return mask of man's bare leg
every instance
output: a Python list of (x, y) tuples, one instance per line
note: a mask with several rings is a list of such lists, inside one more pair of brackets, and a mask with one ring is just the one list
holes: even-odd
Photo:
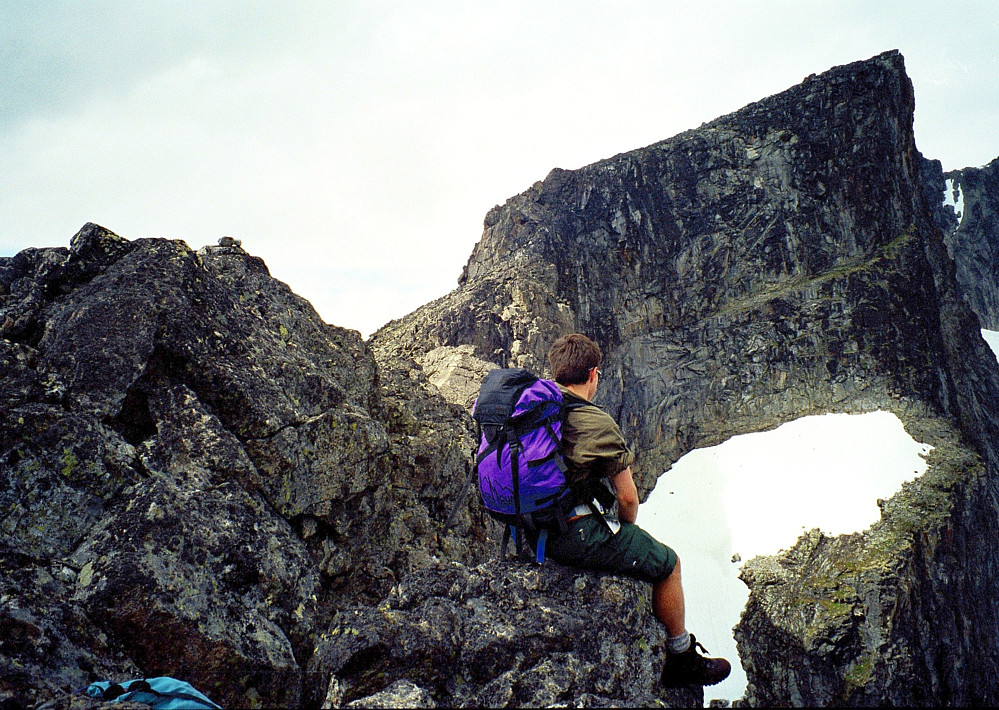
[(656, 617), (665, 627), (670, 637), (678, 637), (685, 633), (685, 606), (681, 575), (681, 567), (679, 559), (669, 577), (655, 584), (653, 588), (653, 610)]
[(661, 682), (666, 687), (696, 684), (701, 685), (714, 685), (730, 675), (731, 665), (727, 660), (719, 658), (708, 658), (699, 654), (693, 644), (694, 638), (685, 630), (685, 606), (679, 560), (669, 577), (653, 586), (653, 610), (656, 617), (665, 627), (669, 637), (667, 641), (668, 649), (667, 662), (661, 675)]

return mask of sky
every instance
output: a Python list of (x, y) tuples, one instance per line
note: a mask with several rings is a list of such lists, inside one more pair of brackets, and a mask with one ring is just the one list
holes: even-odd
[(999, 3), (908, 0), (633, 1), (311, 0), (177, 0), (154, 2), (143, 0), (0, 0), (0, 257), (31, 247), (65, 246), (84, 223), (93, 221), (129, 239), (151, 236), (182, 239), (195, 250), (226, 235), (240, 238), (247, 252), (264, 258), (274, 276), (311, 301), (325, 321), (367, 334), (451, 290), (481, 233), (485, 212), (559, 168), (572, 169), (671, 137), (836, 66), (899, 48), (915, 88), (917, 147), (949, 169), (981, 165), (999, 156)]

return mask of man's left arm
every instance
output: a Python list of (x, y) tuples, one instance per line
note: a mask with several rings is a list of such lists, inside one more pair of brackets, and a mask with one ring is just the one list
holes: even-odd
[(632, 523), (636, 522), (639, 504), (638, 493), (630, 466), (610, 478), (615, 490), (618, 503), (618, 518), (623, 522)]

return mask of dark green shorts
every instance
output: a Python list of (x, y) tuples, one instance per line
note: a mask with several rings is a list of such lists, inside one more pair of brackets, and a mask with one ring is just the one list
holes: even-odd
[(629, 575), (649, 582), (656, 583), (669, 577), (678, 562), (677, 554), (669, 547), (661, 543), (635, 524), (621, 522), (621, 530), (616, 534), (612, 534), (605, 523), (595, 515), (589, 515), (569, 523), (567, 532), (550, 537), (546, 545), (546, 555), (558, 562), (570, 566)]

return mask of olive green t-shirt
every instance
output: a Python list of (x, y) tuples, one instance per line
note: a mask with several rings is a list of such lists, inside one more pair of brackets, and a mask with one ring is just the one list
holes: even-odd
[(561, 432), (564, 458), (569, 469), (568, 476), (571, 483), (589, 480), (613, 477), (631, 465), (635, 458), (617, 424), (612, 417), (599, 407), (576, 395), (559, 384), (565, 402), (582, 405), (568, 410)]

